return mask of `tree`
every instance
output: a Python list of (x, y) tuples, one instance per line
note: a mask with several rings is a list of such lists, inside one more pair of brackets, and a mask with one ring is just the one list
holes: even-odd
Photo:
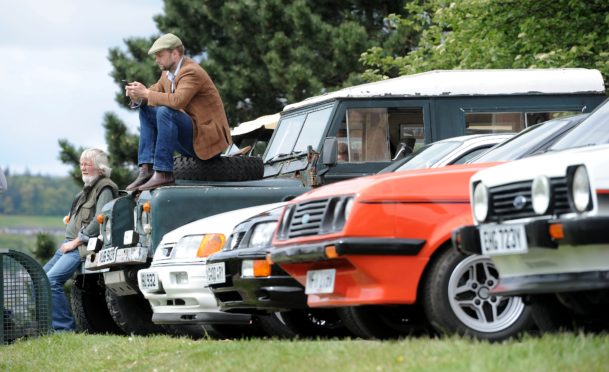
[(511, 1), (469, 0), (454, 2), (443, 0), (431, 0), (422, 5), (412, 2), (406, 5), (407, 9), (413, 16), (408, 18), (394, 17), (396, 28), (417, 28), (423, 33), (416, 49), (402, 56), (388, 56), (382, 48), (373, 48), (363, 55), (361, 61), (369, 68), (367, 74), (377, 79), (392, 76), (391, 71), (397, 71), (400, 75), (438, 69), (493, 68), (519, 68), (582, 67), (599, 69), (609, 83), (609, 16), (609, 3), (602, 0), (581, 1), (563, 0), (550, 1), (518, 0)]
[[(155, 20), (161, 32), (172, 32), (180, 36), (186, 47), (188, 54), (201, 62), (216, 84), (223, 98), (231, 125), (263, 115), (280, 111), (285, 104), (362, 81), (359, 75), (364, 70), (358, 61), (360, 54), (372, 46), (387, 43), (396, 46), (394, 34), (388, 33), (384, 19), (388, 14), (404, 12), (405, 1), (342, 1), (334, 2), (294, 0), (290, 1), (268, 0), (257, 1), (241, 0), (221, 1), (165, 0), (165, 14), (157, 16)], [(126, 40), (127, 52), (116, 48), (110, 51), (110, 60), (115, 68), (112, 75), (122, 88), (121, 79), (134, 77), (149, 85), (158, 78), (158, 70), (146, 52), (155, 37), (145, 39), (135, 38)], [(124, 105), (125, 100), (122, 94), (116, 98)], [(400, 45), (401, 49), (408, 50), (412, 45)]]
[[(364, 82), (363, 67), (358, 61), (360, 54), (375, 45), (381, 45), (397, 54), (407, 53), (416, 43), (418, 32), (391, 31), (392, 25), (385, 19), (390, 13), (405, 14), (404, 1), (389, 1), (344, 0), (335, 2), (295, 0), (288, 1), (270, 0), (231, 0), (225, 1), (165, 0), (165, 14), (154, 17), (161, 34), (171, 32), (179, 35), (186, 47), (186, 54), (198, 61), (208, 72), (219, 89), (231, 125), (280, 111), (285, 104), (354, 84)], [(128, 100), (124, 95), (124, 79), (137, 80), (149, 86), (157, 80), (160, 72), (147, 51), (158, 35), (135, 37), (125, 39), (125, 48), (112, 48), (109, 52), (109, 59), (113, 66), (111, 75), (119, 88), (115, 98), (121, 106), (127, 108)], [(137, 161), (137, 136), (128, 134), (125, 125), (115, 115), (108, 113), (103, 120), (113, 170), (113, 179), (121, 188), (126, 185)], [(69, 175), (80, 183), (77, 154), (82, 150), (61, 139), (61, 161), (74, 167)]]

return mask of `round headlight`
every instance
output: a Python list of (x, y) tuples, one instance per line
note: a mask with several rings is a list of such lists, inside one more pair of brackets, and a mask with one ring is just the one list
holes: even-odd
[(112, 239), (111, 221), (110, 219), (107, 219), (105, 225), (105, 241), (109, 243), (111, 243), (112, 242), (111, 237)]
[(589, 177), (586, 168), (580, 164), (576, 169), (573, 175), (571, 189), (571, 196), (575, 209), (580, 213), (585, 211), (589, 208), (591, 200)]
[(473, 195), (473, 210), (475, 219), (479, 222), (484, 222), (488, 216), (489, 204), (489, 199), (488, 190), (486, 186), (479, 182), (475, 187)]
[(532, 205), (535, 212), (539, 215), (543, 215), (547, 213), (550, 205), (551, 197), (551, 189), (549, 179), (545, 176), (537, 176), (533, 181), (531, 188), (531, 193)]

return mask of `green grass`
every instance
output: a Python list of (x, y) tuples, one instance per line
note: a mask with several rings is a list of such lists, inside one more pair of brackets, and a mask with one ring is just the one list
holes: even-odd
[(241, 340), (194, 340), (164, 336), (144, 337), (103, 336), (79, 334), (57, 334), (18, 342), (14, 344), (0, 347), (0, 370), (13, 371), (77, 371), (88, 370), (185, 371), (199, 370), (222, 371), (390, 371), (394, 370), (427, 371), (593, 371), (607, 370), (609, 363), (609, 335), (591, 335), (566, 333), (539, 337), (528, 336), (521, 340), (494, 344), (455, 337), (438, 339), (428, 338), (414, 338), (397, 341), (334, 340), (314, 341), (284, 341), (263, 339)]
[(35, 227), (47, 229), (65, 229), (65, 225), (63, 223), (63, 216), (37, 216), (15, 215), (8, 215), (0, 214), (0, 228), (20, 228)]

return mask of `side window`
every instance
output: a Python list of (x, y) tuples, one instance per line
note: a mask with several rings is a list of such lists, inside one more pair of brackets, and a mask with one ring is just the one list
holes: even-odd
[(400, 149), (402, 143), (408, 148), (407, 153), (411, 152), (424, 143), (425, 138), (422, 108), (351, 108), (347, 110), (346, 115), (337, 134), (338, 144), (338, 162), (369, 162), (390, 161)]
[(529, 126), (555, 118), (577, 114), (577, 112), (558, 111), (556, 112), (493, 112), (495, 113), (482, 112), (466, 113), (465, 118), (466, 134), (500, 133), (519, 132)]

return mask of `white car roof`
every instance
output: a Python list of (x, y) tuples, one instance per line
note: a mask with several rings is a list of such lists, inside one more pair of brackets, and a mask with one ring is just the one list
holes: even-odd
[(491, 69), (469, 70), (437, 70), (416, 74), (408, 75), (376, 82), (358, 85), (322, 95), (309, 98), (302, 101), (285, 106), (283, 112), (321, 102), (341, 98), (389, 97), (420, 96), (452, 96), (477, 95), (552, 94), (594, 93), (604, 94), (605, 90), (603, 78), (600, 71), (594, 69), (574, 68), (557, 68), (553, 69)]

